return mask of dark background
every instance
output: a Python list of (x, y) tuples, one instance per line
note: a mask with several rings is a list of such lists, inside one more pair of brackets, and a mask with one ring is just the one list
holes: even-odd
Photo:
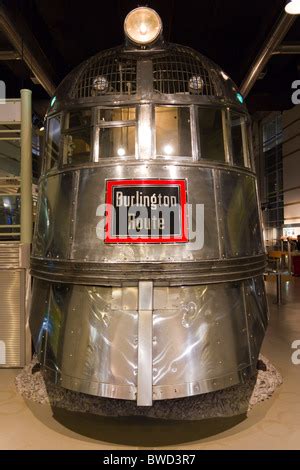
[[(70, 70), (85, 59), (101, 50), (116, 46), (124, 41), (123, 22), (126, 15), (130, 10), (138, 6), (147, 5), (156, 9), (162, 18), (164, 27), (164, 37), (169, 41), (190, 46), (214, 60), (240, 85), (257, 53), (284, 8), (285, 0), (188, 0), (150, 0), (146, 1), (118, 0), (86, 0), (82, 2), (67, 0), (4, 0), (0, 3), (4, 6), (26, 41), (30, 43), (34, 37), (43, 54), (48, 66), (49, 74), (57, 85)], [(247, 100), (251, 112), (260, 111), (281, 110), (291, 108), (291, 83), (300, 77), (300, 55), (273, 56), (265, 71), (265, 76), (256, 83)], [(33, 91), (34, 109), (41, 114), (45, 108), (45, 101), (50, 98), (40, 85), (35, 85), (31, 79), (32, 73), (22, 60), (14, 61), (2, 61), (0, 63), (0, 79), (6, 80), (8, 97), (17, 97), (21, 87), (30, 87)], [(300, 18), (298, 18), (283, 42), (300, 43)], [(0, 32), (0, 49), (7, 50), (8, 46), (5, 36)]]

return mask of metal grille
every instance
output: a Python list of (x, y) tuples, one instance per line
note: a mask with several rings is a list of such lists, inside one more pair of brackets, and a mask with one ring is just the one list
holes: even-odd
[[(170, 45), (165, 53), (153, 58), (154, 91), (163, 94), (187, 94), (215, 96), (219, 94), (219, 88), (216, 83), (216, 76), (213, 72), (214, 66), (208, 59), (188, 48)], [(201, 83), (198, 89), (193, 84)]]
[[(126, 95), (128, 96), (136, 94), (136, 60), (132, 59), (120, 54), (120, 49), (116, 48), (97, 55), (91, 58), (85, 65), (77, 80), (71, 93), (73, 98), (78, 99), (101, 95)], [(95, 90), (94, 85), (94, 81), (97, 79), (107, 81), (107, 88), (103, 92)]]
[(24, 341), (24, 314), (22, 310), (24, 307), (24, 273), (20, 270), (16, 270), (0, 269), (0, 276), (1, 301), (0, 306), (0, 367), (19, 367), (24, 365), (24, 353), (23, 349)]

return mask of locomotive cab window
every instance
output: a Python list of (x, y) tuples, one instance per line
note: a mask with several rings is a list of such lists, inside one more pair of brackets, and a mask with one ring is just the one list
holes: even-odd
[(61, 115), (57, 115), (49, 118), (47, 128), (46, 151), (46, 171), (58, 166), (59, 155), (61, 132)]
[(92, 132), (91, 121), (91, 110), (80, 110), (69, 112), (65, 117), (63, 143), (63, 165), (75, 165), (85, 163), (91, 161), (91, 136)]
[(96, 144), (94, 154), (94, 161), (96, 162), (102, 158), (135, 157), (136, 153), (136, 109), (133, 107), (125, 107), (121, 108), (107, 108), (98, 110), (98, 124), (96, 134)]
[(201, 159), (219, 162), (226, 162), (225, 151), (224, 138), (225, 118), (225, 111), (218, 109), (202, 108), (198, 107), (198, 134)]
[(233, 164), (239, 166), (244, 166), (249, 167), (248, 137), (247, 134), (248, 134), (246, 118), (236, 113), (231, 112), (230, 117), (231, 136), (232, 148), (232, 152)]
[(187, 157), (192, 157), (191, 133), (190, 108), (188, 107), (157, 106), (155, 109), (156, 143), (156, 155), (166, 157), (178, 156)]

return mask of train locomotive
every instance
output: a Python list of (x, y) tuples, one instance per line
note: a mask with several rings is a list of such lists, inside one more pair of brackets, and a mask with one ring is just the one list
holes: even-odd
[(268, 312), (264, 283), (265, 255), (251, 139), (250, 119), (242, 96), (234, 83), (220, 67), (191, 48), (164, 41), (160, 16), (151, 8), (139, 7), (129, 13), (124, 21), (125, 41), (122, 46), (101, 52), (81, 64), (64, 79), (52, 99), (46, 117), (46, 138), (31, 261), (33, 283), (30, 325), (36, 352), (43, 369), (52, 381), (67, 389), (101, 397), (136, 401), (137, 406), (151, 406), (153, 401), (193, 396), (223, 389), (243, 382), (256, 373), (257, 359), (268, 322)]

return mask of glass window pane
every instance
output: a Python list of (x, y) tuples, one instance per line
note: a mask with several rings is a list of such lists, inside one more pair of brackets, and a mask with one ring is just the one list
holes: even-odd
[(1, 241), (6, 240), (10, 240), (15, 238), (19, 238), (18, 234), (20, 231), (20, 227), (13, 227), (20, 224), (20, 211), (21, 205), (20, 196), (10, 195), (8, 194), (4, 196), (0, 196), (0, 225), (2, 225), (0, 232), (1, 232), (0, 239)]
[(236, 114), (231, 113), (231, 121), (230, 119), (231, 127), (232, 150), (233, 158), (233, 164), (240, 166), (245, 166), (243, 147), (242, 121), (244, 118)]
[(135, 120), (136, 118), (136, 109), (127, 107), (128, 108), (122, 108), (100, 109), (99, 112), (99, 118), (100, 124), (103, 123), (107, 122), (120, 121), (124, 121)]
[(156, 107), (155, 110), (156, 138), (156, 155), (161, 156), (179, 156), (192, 157), (191, 138), (190, 113), (190, 107)]
[(69, 113), (66, 117), (66, 125), (65, 127), (69, 129), (83, 127), (87, 127), (91, 126), (91, 110), (80, 110), (78, 111), (73, 111)]
[(47, 168), (45, 169), (50, 169), (57, 165), (59, 158), (59, 148), (61, 133), (61, 116), (56, 116), (49, 119), (48, 124), (48, 132), (46, 148), (47, 164)]
[(99, 132), (100, 132), (99, 137), (100, 140), (99, 145), (99, 152), (100, 158), (108, 158), (128, 156), (135, 156), (135, 138), (136, 130), (135, 126), (129, 126), (127, 127), (112, 127), (104, 128), (100, 127)]
[(225, 155), (223, 135), (222, 110), (198, 108), (198, 129), (200, 140), (201, 158), (213, 161), (225, 162)]
[(91, 161), (91, 128), (89, 127), (87, 128), (83, 128), (79, 130), (70, 132), (64, 135), (64, 164), (68, 164), (73, 165), (79, 164)]

